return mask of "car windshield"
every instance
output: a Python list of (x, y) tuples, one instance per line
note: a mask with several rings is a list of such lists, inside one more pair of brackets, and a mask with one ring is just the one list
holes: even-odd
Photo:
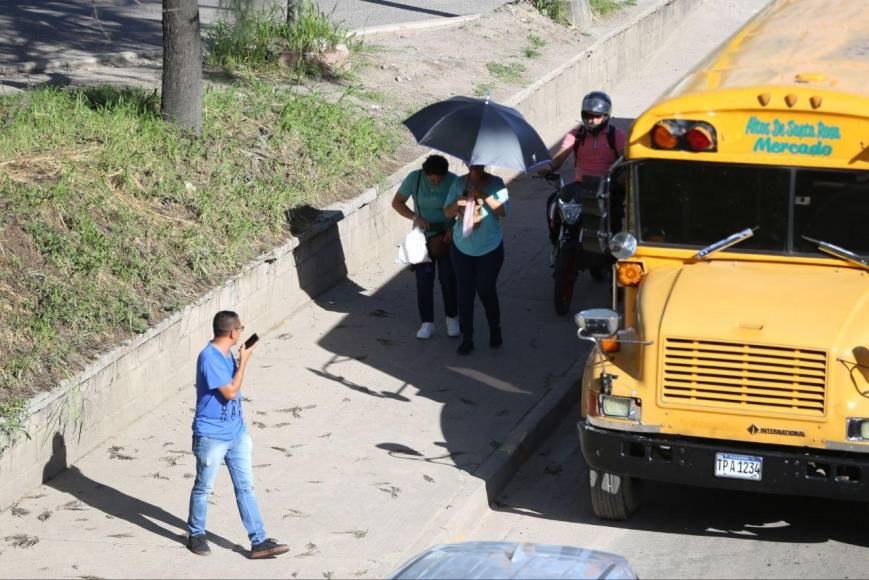
[(636, 193), (638, 210), (633, 221), (635, 233), (644, 244), (702, 248), (745, 228), (756, 228), (754, 236), (729, 249), (734, 252), (747, 251), (794, 254), (822, 254), (816, 244), (806, 241), (803, 236), (831, 243), (864, 256), (869, 252), (869, 237), (866, 233), (869, 222), (869, 171), (857, 172), (651, 160), (636, 165)]

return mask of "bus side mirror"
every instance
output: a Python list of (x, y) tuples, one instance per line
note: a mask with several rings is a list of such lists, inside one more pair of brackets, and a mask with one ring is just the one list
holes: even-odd
[(632, 234), (625, 232), (621, 232), (611, 237), (609, 247), (610, 252), (616, 259), (621, 260), (632, 257), (636, 252), (638, 244), (637, 240)]
[(579, 328), (579, 333), (581, 338), (591, 338), (597, 340), (601, 340), (611, 338), (617, 334), (620, 320), (619, 314), (613, 310), (600, 308), (580, 311), (575, 317), (575, 322)]

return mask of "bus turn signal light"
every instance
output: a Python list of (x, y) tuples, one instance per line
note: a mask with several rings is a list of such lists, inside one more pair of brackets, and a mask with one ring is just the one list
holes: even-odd
[(601, 349), (604, 353), (611, 353), (618, 352), (620, 348), (618, 340), (614, 338), (609, 339), (604, 339), (600, 341), (600, 345)]
[(675, 149), (679, 143), (679, 139), (674, 133), (673, 129), (670, 124), (665, 121), (663, 121), (656, 124), (652, 131), (652, 141), (657, 148), (664, 149)]
[(617, 277), (618, 285), (624, 287), (629, 287), (638, 286), (641, 282), (645, 274), (642, 264), (637, 262), (619, 262), (617, 265)]

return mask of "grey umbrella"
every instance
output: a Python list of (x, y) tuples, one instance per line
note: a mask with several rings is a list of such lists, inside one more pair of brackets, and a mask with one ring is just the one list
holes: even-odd
[(411, 116), (403, 122), (415, 137), (418, 143), (459, 158), (471, 165), (488, 165), (525, 171), (550, 159), (549, 151), (538, 134), (517, 110), (485, 99), (457, 96), (427, 106)]

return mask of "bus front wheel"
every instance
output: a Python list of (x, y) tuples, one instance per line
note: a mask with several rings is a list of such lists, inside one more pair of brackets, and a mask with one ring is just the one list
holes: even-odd
[(640, 497), (640, 480), (626, 476), (609, 473), (589, 468), (589, 491), (593, 513), (598, 517), (605, 520), (624, 521), (639, 507)]

